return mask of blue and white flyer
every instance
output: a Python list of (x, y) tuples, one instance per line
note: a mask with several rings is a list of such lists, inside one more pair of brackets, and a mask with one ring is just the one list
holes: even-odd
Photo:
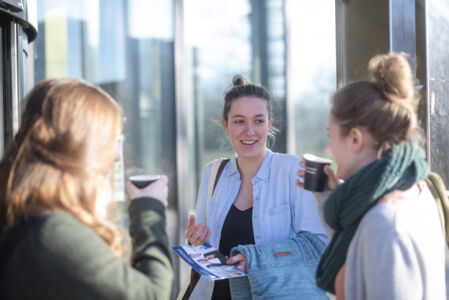
[(189, 245), (172, 247), (173, 250), (186, 262), (195, 270), (200, 274), (211, 280), (218, 280), (239, 277), (247, 276), (247, 274), (235, 266), (226, 264), (224, 255), (207, 243), (202, 245), (192, 246)]

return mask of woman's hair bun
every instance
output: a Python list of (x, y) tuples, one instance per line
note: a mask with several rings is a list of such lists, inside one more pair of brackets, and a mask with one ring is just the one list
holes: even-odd
[(236, 75), (232, 78), (232, 82), (234, 86), (237, 86), (244, 85), (248, 84), (248, 82), (246, 78), (241, 75)]
[(413, 99), (415, 96), (415, 89), (413, 73), (407, 59), (407, 54), (403, 52), (399, 53), (391, 53), (382, 55), (378, 55), (372, 58), (369, 62), (368, 69), (374, 82), (389, 101), (397, 101)]

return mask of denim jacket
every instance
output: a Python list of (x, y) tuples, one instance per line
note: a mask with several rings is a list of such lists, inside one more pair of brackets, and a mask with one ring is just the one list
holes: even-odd
[(273, 242), (258, 246), (256, 245), (249, 245), (234, 247), (231, 251), (231, 255), (235, 255), (241, 253), (247, 257), (248, 277), (243, 277), (230, 279), (231, 294), (233, 300), (245, 300), (249, 299), (260, 300), (272, 299), (295, 300), (299, 300), (328, 299), (324, 291), (318, 288), (315, 281), (315, 271), (320, 259), (322, 253), (327, 245), (324, 242), (309, 232), (300, 232), (295, 238), (286, 240)]
[[(300, 159), (294, 155), (275, 153), (267, 149), (265, 157), (256, 175), (252, 180), (253, 186), (253, 213), (252, 218), (255, 244), (259, 245), (274, 241), (283, 240), (295, 237), (298, 232), (305, 231), (310, 232), (326, 242), (328, 241), (317, 212), (316, 200), (311, 192), (299, 188), (295, 185)], [(222, 227), (229, 210), (236, 198), (241, 184), (240, 175), (237, 166), (236, 155), (234, 155), (223, 170), (209, 204), (208, 216), (206, 221), (207, 192), (212, 163), (208, 164), (204, 169), (198, 195), (196, 214), (196, 223), (208, 224), (211, 231), (209, 243), (218, 249)], [(214, 282), (201, 277), (192, 294), (190, 299), (201, 300), (211, 300)]]

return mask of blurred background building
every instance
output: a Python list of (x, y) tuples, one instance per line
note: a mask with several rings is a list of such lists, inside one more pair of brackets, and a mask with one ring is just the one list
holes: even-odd
[[(1, 93), (0, 98), (0, 152), (18, 129), (23, 97), (35, 83), (45, 78), (62, 77), (78, 77), (101, 86), (122, 105), (126, 119), (123, 144), (123, 161), (115, 166), (116, 201), (124, 201), (123, 182), (128, 174), (139, 172), (168, 174), (170, 181), (168, 232), (172, 246), (185, 242), (183, 237), (189, 214), (194, 211), (201, 173), (206, 163), (217, 157), (232, 156), (232, 149), (220, 124), (224, 93), (231, 85), (232, 75), (242, 74), (252, 82), (263, 85), (269, 89), (274, 99), (274, 125), (280, 130), (272, 150), (300, 155), (308, 151), (325, 156), (327, 118), (332, 92), (350, 81), (366, 78), (366, 64), (373, 55), (390, 51), (404, 51), (409, 53), (422, 95), (420, 118), (427, 137), (427, 156), (433, 170), (439, 172), (449, 185), (449, 136), (448, 132), (449, 103), (445, 99), (449, 93), (449, 54), (447, 48), (449, 36), (449, 2), (445, 0), (229, 0), (44, 0), (0, 0)], [(186, 265), (175, 260), (178, 279), (182, 280), (187, 270)]]

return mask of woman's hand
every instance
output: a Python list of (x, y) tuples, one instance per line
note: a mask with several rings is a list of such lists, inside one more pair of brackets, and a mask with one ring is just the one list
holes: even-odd
[(195, 216), (190, 214), (190, 218), (189, 218), (187, 231), (185, 233), (185, 237), (189, 242), (190, 244), (195, 245), (200, 245), (205, 243), (208, 241), (210, 234), (210, 230), (208, 226), (208, 225), (199, 224), (195, 224)]
[(162, 175), (159, 179), (153, 182), (147, 186), (141, 189), (137, 188), (133, 183), (129, 182), (126, 183), (126, 189), (129, 196), (131, 200), (142, 197), (151, 197), (159, 200), (166, 208), (168, 204), (168, 179), (166, 176)]
[(395, 190), (384, 195), (381, 199), (377, 201), (377, 204), (386, 203), (393, 203), (402, 201), (418, 197), (420, 193), (424, 190), (425, 186), (425, 185), (424, 181), (420, 181), (407, 190), (403, 191), (399, 190)]
[(247, 262), (246, 257), (242, 254), (238, 254), (236, 255), (226, 259), (226, 264), (231, 265), (235, 265), (240, 269), (245, 272), (247, 272)]
[[(330, 167), (330, 166), (326, 165), (323, 170), (324, 170), (324, 172), (327, 176), (327, 181), (326, 185), (325, 190), (332, 190), (336, 188), (342, 181), (337, 180), (336, 176), (334, 172)], [(297, 171), (297, 175), (304, 180), (305, 174), (304, 170), (306, 166), (305, 165), (305, 161), (303, 157), (302, 159), (299, 163), (299, 164), (302, 169)], [(296, 181), (296, 185), (301, 188), (304, 188), (304, 184), (298, 179)]]
[(346, 264), (345, 262), (338, 272), (336, 276), (334, 286), (336, 293), (336, 300), (345, 300), (345, 293), (344, 289), (345, 281), (345, 272)]

